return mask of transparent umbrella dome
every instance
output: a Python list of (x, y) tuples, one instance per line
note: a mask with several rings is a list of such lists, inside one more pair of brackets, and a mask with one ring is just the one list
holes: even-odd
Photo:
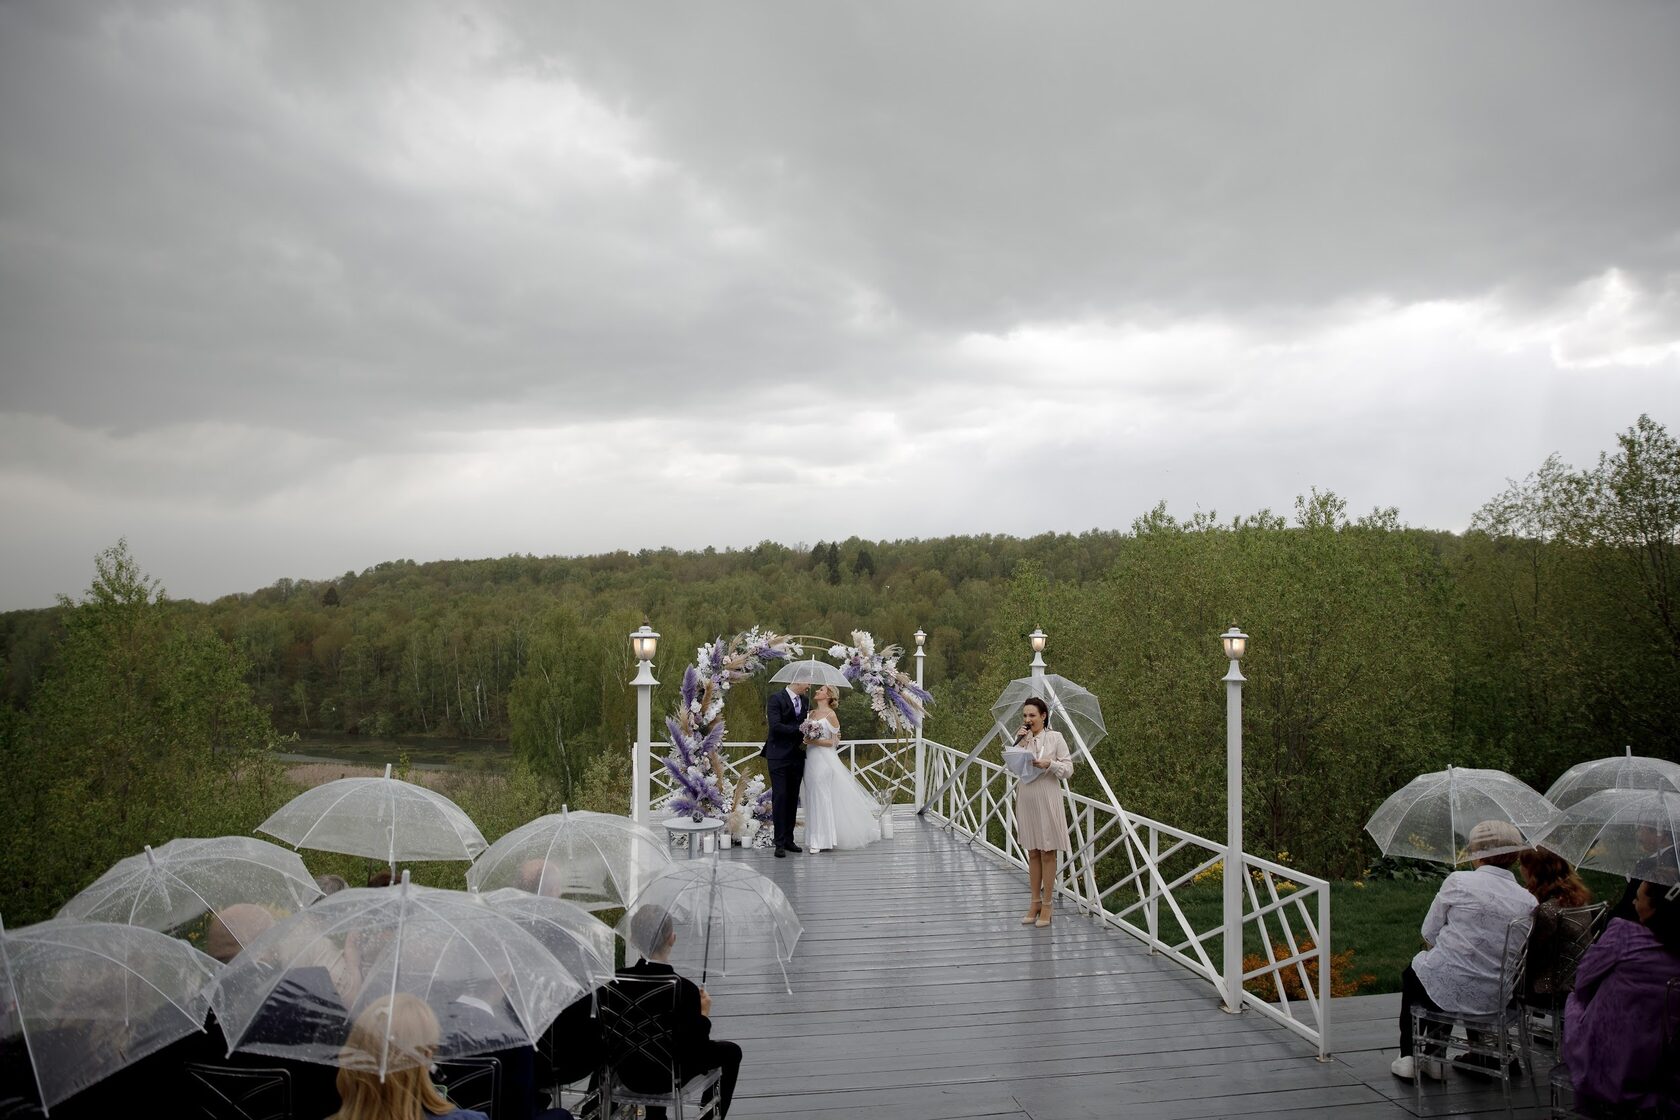
[(1610, 789), (1666, 789), (1680, 792), (1680, 764), (1663, 759), (1633, 755), (1630, 747), (1624, 755), (1592, 760), (1572, 766), (1545, 792), (1546, 799), (1562, 810), (1596, 793)]
[[(200, 917), (239, 904), (256, 904), (278, 917), (293, 913), (320, 897), (321, 891), (296, 853), (248, 835), (197, 839), (178, 839), (119, 861), (96, 881), (69, 901), (56, 915), (61, 919), (117, 922), (162, 931), (174, 930)], [(228, 928), (237, 939), (237, 927)]]
[(611, 980), (615, 973), (615, 933), (613, 928), (584, 908), (568, 900), (535, 894), (508, 886), (478, 897), (494, 910), (517, 924), (542, 944), (570, 974), (587, 988), (592, 989)]
[(383, 777), (343, 778), (300, 793), (256, 828), (293, 846), (368, 857), (395, 865), (398, 861), (471, 860), (487, 846), (483, 836), (464, 811), (450, 799), (424, 787), (393, 778), (388, 764)]
[(473, 894), (412, 885), (406, 872), (398, 886), (342, 890), (270, 928), (228, 966), (210, 999), (231, 1049), (324, 1064), (353, 1063), (382, 1073), (425, 1062), (536, 1044), (555, 1017), (586, 990), (527, 929)]
[(1024, 703), (1034, 697), (1044, 700), (1050, 711), (1052, 728), (1063, 732), (1072, 745), (1073, 735), (1069, 734), (1070, 725), (1087, 748), (1091, 748), (1108, 734), (1099, 702), (1091, 692), (1080, 685), (1057, 674), (1047, 674), (1037, 678), (1019, 678), (1009, 682), (991, 707), (993, 720), (1012, 738), (1021, 722)]
[(1421, 775), (1385, 800), (1364, 826), (1385, 855), (1453, 864), (1469, 861), (1468, 843), (1471, 830), (1482, 821), (1502, 821), (1516, 826), (1521, 842), (1484, 848), (1477, 854), (1496, 855), (1528, 848), (1556, 813), (1554, 807), (1545, 798), (1517, 778), (1503, 771), (1450, 767), (1446, 770)]
[(542, 816), (509, 832), (484, 851), (467, 872), (468, 887), (486, 893), (506, 886), (572, 901), (588, 910), (621, 909), (650, 878), (672, 863), (664, 838), (629, 818), (611, 814), (563, 809), (561, 813)]
[(786, 966), (804, 929), (782, 890), (765, 875), (743, 865), (713, 858), (675, 863), (640, 891), (618, 926), (626, 944), (626, 955), (659, 956), (666, 935), (676, 938), (669, 951), (669, 962), (679, 972), (705, 979), (708, 974), (780, 966), (787, 990)]
[(209, 1009), (207, 991), (224, 967), (185, 942), (137, 925), (53, 920), (9, 931), (0, 929), (0, 1038), (21, 1048), (25, 1059), (7, 1074), (32, 1074), (42, 1104), (49, 1108), (132, 1063), (204, 1027)]
[(789, 684), (808, 684), (814, 686), (829, 685), (839, 688), (853, 688), (852, 683), (839, 668), (813, 658), (789, 661), (770, 678), (774, 682)]
[(1559, 813), (1537, 842), (1575, 865), (1672, 886), (1680, 882), (1680, 856), (1680, 791), (1652, 789), (1610, 789), (1591, 794)]

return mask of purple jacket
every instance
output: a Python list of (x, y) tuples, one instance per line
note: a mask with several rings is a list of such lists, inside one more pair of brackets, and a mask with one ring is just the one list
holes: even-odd
[(1566, 1003), (1563, 1052), (1580, 1104), (1630, 1105), (1642, 1109), (1680, 1106), (1680, 1087), (1675, 1070), (1665, 1070), (1662, 1055), (1666, 983), (1680, 975), (1680, 955), (1666, 950), (1651, 932), (1639, 923), (1613, 918), (1600, 940), (1587, 952), (1576, 971), (1575, 986)]

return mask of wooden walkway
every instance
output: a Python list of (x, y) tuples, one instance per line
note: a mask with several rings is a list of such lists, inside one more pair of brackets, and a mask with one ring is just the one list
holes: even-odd
[[(1412, 1087), (1391, 1077), (1387, 1064), (1396, 1055), (1398, 995), (1336, 1000), (1335, 1061), (1319, 1063), (1313, 1046), (1258, 1016), (1223, 1014), (1212, 986), (1062, 903), (1048, 931), (1018, 925), (1026, 903), (1025, 875), (900, 808), (895, 838), (860, 851), (774, 858), (770, 850), (730, 850), (720, 858), (749, 862), (783, 887), (806, 927), (789, 971), (793, 996), (771, 976), (712, 976), (714, 1035), (742, 1043), (746, 1055), (731, 1117), (1026, 1118), (1033, 1120), (1127, 1117), (1411, 1117)], [(1504, 1115), (1497, 1085), (1458, 1074), (1426, 1087), (1425, 1115)], [(1532, 1085), (1517, 1081), (1512, 1092), (1518, 1116), (1547, 1116)]]

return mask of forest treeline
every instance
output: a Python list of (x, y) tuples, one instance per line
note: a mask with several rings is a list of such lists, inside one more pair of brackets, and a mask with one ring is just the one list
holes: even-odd
[[(266, 751), (291, 731), (511, 739), (521, 780), (558, 804), (620, 799), (634, 712), (628, 634), (647, 617), (660, 632), (656, 708), (664, 711), (699, 643), (753, 626), (843, 639), (854, 628), (907, 646), (918, 626), (928, 633), (929, 737), (966, 748), (987, 729), (986, 705), (1029, 659), (1023, 635), (1040, 625), (1050, 634), (1049, 664), (1101, 697), (1110, 732), (1097, 753), (1127, 808), (1211, 836), (1223, 829), (1224, 748), (1221, 631), (1235, 622), (1251, 635), (1245, 717), (1248, 846), (1320, 874), (1356, 875), (1373, 853), (1359, 828), (1380, 799), (1421, 771), (1448, 765), (1506, 767), (1542, 789), (1572, 762), (1623, 750), (1680, 759), (1680, 446), (1662, 426), (1643, 416), (1589, 469), (1552, 459), (1487, 502), (1464, 534), (1408, 528), (1392, 508), (1353, 517), (1337, 495), (1312, 491), (1289, 512), (1177, 519), (1160, 506), (1124, 531), (758, 546), (747, 549), (417, 563), (399, 560), (329, 580), (291, 580), (206, 604), (168, 600), (121, 545), (100, 557), (89, 594), (51, 609), (0, 614), (0, 746), (5, 747), (5, 801), (19, 830), (80, 821), (60, 872), (71, 879), (138, 847), (102, 852), (130, 835), (99, 823), (114, 812), (205, 835), (209, 824), (134, 806), (137, 798), (164, 798), (183, 772), (200, 794), (261, 774), (256, 792), (223, 797), (215, 818), (249, 815), (278, 795)], [(762, 681), (731, 696), (730, 738), (762, 736)], [(5, 874), (45, 874), (35, 843), (7, 845)], [(861, 700), (841, 709), (850, 735), (878, 735)]]

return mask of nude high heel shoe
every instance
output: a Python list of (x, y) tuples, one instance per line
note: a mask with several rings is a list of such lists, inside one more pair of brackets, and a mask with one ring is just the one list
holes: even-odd
[(1020, 923), (1024, 926), (1033, 925), (1037, 922), (1040, 906), (1036, 899), (1025, 916)]
[(1037, 912), (1038, 916), (1034, 924), (1038, 928), (1045, 928), (1051, 925), (1053, 910), (1053, 902), (1045, 902), (1040, 905)]

